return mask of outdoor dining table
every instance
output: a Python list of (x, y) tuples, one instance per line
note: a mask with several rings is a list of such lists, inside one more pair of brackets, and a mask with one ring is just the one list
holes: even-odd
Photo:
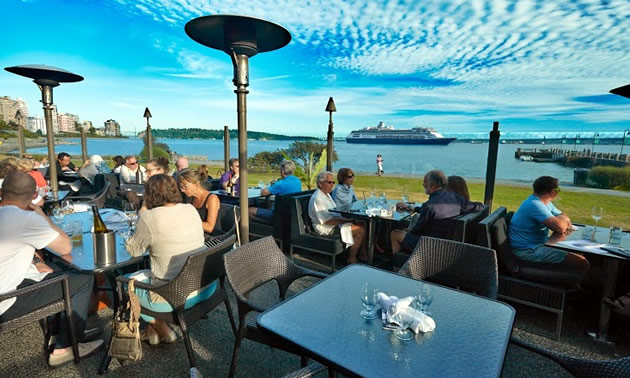
[[(261, 194), (262, 188), (258, 187), (248, 187), (248, 200), (250, 206), (255, 205), (257, 200), (263, 199), (267, 199), (267, 206), (271, 196), (264, 196)], [(210, 191), (211, 193), (217, 195), (219, 198), (220, 202), (225, 203), (238, 205), (239, 197), (238, 195), (232, 196), (222, 189)]]
[(428, 310), (435, 321), (437, 327), (431, 332), (418, 334), (411, 341), (399, 341), (392, 332), (384, 329), (380, 319), (366, 320), (359, 315), (363, 307), (360, 298), (360, 289), (365, 282), (369, 282), (388, 295), (394, 295), (400, 298), (417, 295), (422, 282), (362, 264), (353, 264), (320, 281), (302, 292), (269, 309), (258, 317), (257, 322), (261, 329), (286, 340), (309, 352), (312, 358), (345, 375), (371, 377), (432, 376), (460, 376), (479, 377), (500, 376), (513, 325), (515, 309), (504, 303), (432, 284), (434, 299)]
[[(375, 231), (376, 221), (395, 222), (407, 220), (411, 215), (411, 213), (404, 211), (395, 211), (390, 215), (385, 216), (380, 214), (376, 215), (369, 215), (365, 201), (356, 201), (348, 205), (338, 206), (329, 210), (328, 212), (337, 213), (347, 218), (360, 220), (366, 222), (368, 226), (368, 264), (372, 265), (373, 261), (376, 233)], [(391, 206), (396, 204), (396, 201), (387, 200), (387, 206)]]
[(138, 196), (144, 196), (145, 186), (144, 184), (126, 183), (121, 183), (119, 188), (122, 190), (131, 191), (135, 192)]
[[(608, 332), (609, 327), (611, 310), (609, 305), (604, 302), (604, 298), (614, 298), (619, 268), (621, 263), (630, 261), (629, 258), (608, 252), (597, 247), (608, 242), (610, 229), (602, 227), (596, 227), (595, 230), (593, 243), (580, 243), (585, 225), (576, 225), (579, 229), (572, 232), (562, 241), (555, 243), (548, 243), (549, 246), (573, 252), (581, 253), (589, 255), (598, 255), (603, 257), (603, 261), (605, 274), (605, 281), (602, 288), (600, 310), (597, 331), (589, 334), (598, 341), (609, 343)], [(621, 240), (621, 246), (630, 252), (630, 233), (623, 232)]]
[(70, 191), (66, 190), (60, 190), (57, 192), (57, 196), (53, 196), (53, 193), (49, 191), (43, 199), (44, 199), (44, 204), (47, 205), (51, 205), (57, 203), (59, 203), (66, 199), (70, 193)]

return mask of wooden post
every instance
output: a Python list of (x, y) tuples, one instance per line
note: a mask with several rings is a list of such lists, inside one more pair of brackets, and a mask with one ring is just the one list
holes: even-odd
[(227, 125), (225, 125), (224, 128), (224, 171), (227, 172), (229, 171), (230, 149), (230, 140), (229, 129)]
[(488, 206), (491, 212), (492, 210), (492, 204), (494, 191), (496, 172), (496, 168), (498, 157), (498, 151), (500, 135), (499, 126), (499, 122), (493, 122), (493, 129), (490, 133), (488, 155), (487, 159), (486, 180), (485, 187), (484, 204)]

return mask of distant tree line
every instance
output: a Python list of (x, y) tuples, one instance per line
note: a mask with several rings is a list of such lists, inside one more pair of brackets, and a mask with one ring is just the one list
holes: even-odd
[[(224, 134), (224, 130), (214, 130), (195, 128), (186, 128), (182, 129), (171, 128), (167, 129), (152, 129), (152, 135), (156, 138), (187, 139), (223, 139)], [(290, 136), (254, 131), (248, 131), (248, 138), (260, 140), (262, 139), (271, 140), (318, 140), (314, 137), (300, 136)], [(238, 131), (235, 129), (229, 130), (230, 138), (235, 139), (238, 137)]]

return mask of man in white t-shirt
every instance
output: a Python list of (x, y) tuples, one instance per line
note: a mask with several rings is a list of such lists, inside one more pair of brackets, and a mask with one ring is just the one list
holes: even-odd
[(147, 179), (146, 174), (146, 169), (140, 165), (136, 157), (132, 155), (125, 157), (125, 164), (121, 166), (120, 173), (120, 177), (121, 183), (130, 183), (141, 184), (145, 183)]
[[(19, 172), (8, 175), (2, 183), (2, 199), (0, 203), (0, 274), (0, 295), (64, 273), (55, 273), (39, 272), (34, 265), (35, 250), (45, 248), (56, 252), (67, 260), (71, 259), (71, 242), (68, 236), (55, 225), (43, 212), (39, 206), (32, 205), (31, 200), (37, 196), (34, 178), (27, 174)], [(10, 299), (0, 302), (0, 323), (28, 313), (55, 299), (62, 297), (61, 285), (53, 285)], [(68, 272), (74, 327), (80, 341), (85, 339), (85, 327), (93, 280), (91, 275)], [(57, 367), (73, 361), (73, 357), (66, 320), (61, 320), (59, 334), (56, 338), (55, 348), (49, 357), (49, 366)], [(102, 346), (103, 340), (97, 340), (79, 344), (80, 357), (84, 357), (98, 350)]]
[(317, 184), (318, 188), (312, 196), (309, 202), (308, 214), (311, 219), (314, 229), (319, 235), (330, 235), (337, 231), (336, 226), (346, 223), (353, 222), (351, 226), (351, 230), (354, 242), (350, 249), (348, 260), (349, 264), (359, 262), (358, 255), (360, 254), (360, 259), (367, 262), (367, 244), (365, 228), (362, 224), (356, 224), (351, 220), (330, 213), (329, 209), (336, 207), (336, 205), (330, 194), (334, 187), (334, 181), (332, 172), (322, 172), (317, 177)]

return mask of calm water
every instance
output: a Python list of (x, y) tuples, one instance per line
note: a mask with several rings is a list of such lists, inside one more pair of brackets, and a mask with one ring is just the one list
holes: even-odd
[[(334, 145), (340, 159), (334, 163), (334, 168), (349, 167), (359, 172), (367, 173), (376, 172), (376, 154), (382, 154), (384, 159), (384, 171), (388, 173), (421, 175), (431, 169), (442, 169), (448, 175), (458, 175), (471, 178), (485, 178), (488, 144), (451, 143), (447, 146), (412, 146), (348, 144), (338, 140)], [(517, 148), (540, 148), (542, 145), (524, 145), (502, 144), (499, 148), (499, 159), (497, 167), (497, 179), (531, 181), (541, 175), (551, 175), (565, 182), (573, 182), (573, 170), (554, 163), (542, 163), (524, 162), (514, 158), (514, 153)], [(206, 156), (209, 160), (223, 160), (223, 140), (195, 140), (161, 139), (158, 141), (166, 143), (178, 154)], [(142, 141), (138, 139), (88, 139), (88, 150), (89, 154), (112, 155), (138, 154), (142, 148)], [(248, 145), (249, 157), (261, 151), (270, 151), (288, 147), (291, 141), (261, 141), (249, 140)], [(65, 151), (72, 155), (81, 155), (81, 148), (78, 139), (69, 139), (77, 145), (56, 146), (56, 152)], [(595, 151), (600, 152), (619, 152), (619, 146), (609, 145), (597, 145)], [(233, 140), (230, 147), (231, 155), (236, 157), (238, 149), (237, 142)], [(28, 149), (32, 153), (48, 153), (46, 148)], [(585, 149), (591, 146), (581, 145)]]

